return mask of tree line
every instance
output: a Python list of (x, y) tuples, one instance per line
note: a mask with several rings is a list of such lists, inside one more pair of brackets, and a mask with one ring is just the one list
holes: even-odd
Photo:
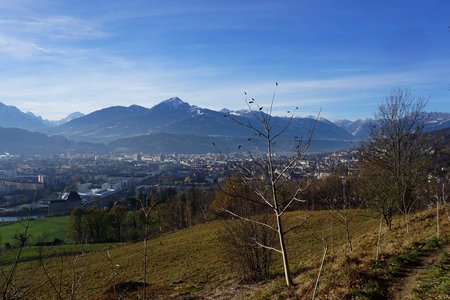
[[(187, 191), (178, 191), (174, 189), (156, 190), (149, 191), (148, 194), (139, 194), (134, 197), (129, 198), (125, 201), (119, 202), (106, 209), (91, 207), (87, 208), (79, 207), (72, 210), (70, 216), (69, 229), (70, 235), (76, 243), (127, 242), (141, 240), (144, 238), (147, 222), (149, 226), (148, 231), (149, 236), (155, 235), (161, 232), (177, 230), (188, 227), (207, 221), (211, 215), (209, 204), (211, 202), (212, 192), (194, 187)], [(149, 197), (154, 197), (155, 206), (147, 216), (141, 201)]]

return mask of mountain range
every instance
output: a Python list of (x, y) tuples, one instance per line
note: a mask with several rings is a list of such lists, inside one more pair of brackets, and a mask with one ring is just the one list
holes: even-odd
[(0, 103), (0, 127), (9, 128), (17, 128), (34, 131), (43, 129), (43, 128), (61, 125), (65, 123), (85, 115), (79, 112), (75, 112), (70, 114), (66, 117), (60, 120), (54, 121), (47, 120), (30, 112), (25, 113), (20, 110), (15, 106), (7, 105), (1, 102)]
[[(374, 119), (359, 119), (352, 121), (346, 119), (342, 120), (338, 120), (334, 121), (336, 125), (344, 129), (353, 136), (358, 139), (362, 139), (367, 138), (370, 134), (371, 128), (377, 125), (377, 121)], [(424, 128), (425, 132), (430, 132), (442, 129), (450, 128), (450, 113), (440, 112), (428, 112), (425, 116)]]
[[(229, 114), (239, 121), (257, 123), (253, 113), (245, 111), (224, 113), (191, 105), (176, 97), (164, 101), (150, 108), (134, 105), (128, 107), (116, 106), (99, 110), (56, 127), (46, 128), (40, 131), (52, 135), (62, 135), (75, 140), (107, 143), (119, 139), (159, 133), (190, 135), (213, 137), (245, 137), (249, 135), (249, 130), (235, 124), (224, 116)], [(286, 126), (290, 121), (286, 135), (306, 136), (308, 130), (314, 126), (315, 120), (311, 118), (293, 118), (291, 122), (288, 118), (274, 117), (276, 126), (275, 131)], [(355, 138), (346, 131), (331, 123), (318, 121), (316, 127), (314, 135), (316, 139), (354, 140)]]
[[(219, 149), (230, 151), (263, 145), (256, 135), (246, 128), (237, 124), (253, 124), (258, 127), (257, 113), (245, 110), (233, 111), (226, 109), (216, 111), (192, 105), (175, 96), (150, 108), (135, 105), (108, 107), (86, 115), (76, 112), (59, 121), (47, 121), (29, 112), (25, 113), (14, 107), (0, 103), (0, 127), (13, 127), (36, 132), (30, 133), (16, 130), (13, 134), (26, 137), (18, 141), (4, 128), (0, 133), (0, 139), (3, 145), (0, 149), (2, 151), (30, 153), (34, 151), (45, 153), (45, 147), (49, 148), (49, 152), (88, 151), (103, 151), (157, 153), (198, 153), (213, 152)], [(362, 139), (366, 138), (370, 132), (370, 128), (376, 124), (374, 119), (344, 120), (330, 121), (322, 118), (316, 121), (313, 117), (300, 118), (296, 117), (292, 118), (272, 116), (274, 134), (286, 128), (277, 146), (279, 150), (293, 149), (296, 139), (307, 139), (310, 131), (314, 128), (314, 133), (310, 151), (332, 151), (354, 146)], [(427, 127), (429, 131), (450, 127), (450, 113), (428, 113), (427, 118)], [(42, 143), (37, 141), (47, 141)]]

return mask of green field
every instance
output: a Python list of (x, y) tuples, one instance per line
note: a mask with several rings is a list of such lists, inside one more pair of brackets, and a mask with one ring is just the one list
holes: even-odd
[[(30, 242), (35, 243), (39, 241), (52, 241), (57, 238), (66, 242), (67, 243), (71, 243), (72, 241), (68, 236), (68, 230), (69, 216), (58, 216), (56, 217), (48, 217), (34, 220), (30, 221), (30, 225), (28, 231), (30, 235)], [(6, 225), (0, 225), (0, 241), (2, 246), (6, 243), (14, 244), (13, 235), (16, 233), (23, 232), (25, 228), (27, 220), (15, 223)]]
[[(49, 258), (55, 256), (74, 256), (79, 254), (84, 253), (106, 249), (114, 245), (110, 243), (101, 243), (99, 244), (92, 244), (84, 245), (74, 244), (70, 244), (51, 246), (31, 246), (23, 248), (20, 257), (20, 262), (25, 262), (38, 260), (41, 258)], [(18, 249), (6, 249), (0, 250), (0, 265), (4, 265), (13, 264), (16, 259)]]

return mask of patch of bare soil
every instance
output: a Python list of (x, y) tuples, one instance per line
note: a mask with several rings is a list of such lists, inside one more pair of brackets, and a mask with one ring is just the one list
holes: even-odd
[(448, 244), (443, 247), (435, 250), (427, 255), (420, 257), (417, 266), (411, 267), (405, 270), (405, 275), (397, 280), (392, 286), (391, 291), (392, 299), (397, 300), (411, 300), (416, 299), (413, 294), (413, 290), (417, 284), (417, 279), (426, 271), (427, 267), (434, 264), (438, 258), (441, 253), (450, 253), (450, 245)]
[(251, 284), (247, 284), (237, 283), (231, 285), (225, 288), (218, 288), (209, 294), (204, 296), (204, 298), (210, 300), (214, 299), (214, 300), (218, 299), (223, 300), (230, 300), (247, 299), (252, 298), (252, 295), (257, 291), (262, 289), (270, 284), (270, 280), (266, 282), (263, 282)]

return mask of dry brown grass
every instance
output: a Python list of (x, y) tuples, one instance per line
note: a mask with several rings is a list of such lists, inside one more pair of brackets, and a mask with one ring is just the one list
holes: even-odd
[[(348, 292), (349, 286), (356, 280), (355, 276), (371, 267), (375, 263), (377, 238), (379, 221), (373, 220), (368, 222), (366, 227), (354, 231), (354, 251), (350, 256), (346, 251), (346, 245), (341, 245), (339, 250), (333, 255), (329, 256), (325, 265), (319, 290), (319, 296), (315, 299), (343, 299)], [(382, 231), (381, 248), (381, 259), (401, 254), (423, 245), (436, 233), (435, 209), (415, 213), (411, 219), (411, 232), (407, 235), (402, 218), (398, 217), (394, 220), (394, 225), (390, 231), (385, 226)], [(307, 272), (300, 275), (296, 278), (297, 282), (301, 283), (297, 292), (298, 297), (307, 299), (306, 295), (310, 295), (311, 285), (315, 279), (312, 275), (317, 273), (317, 268), (318, 262), (316, 262), (315, 267), (309, 274)], [(441, 218), (441, 236), (450, 236), (450, 222)], [(352, 225), (358, 226), (356, 222)]]
[[(237, 282), (222, 255), (221, 245), (217, 241), (216, 235), (221, 228), (223, 222), (216, 221), (171, 233), (162, 235), (150, 241), (149, 260), (149, 292), (153, 298), (166, 299), (197, 296), (212, 299), (265, 299), (310, 298), (323, 250), (320, 238), (328, 240), (329, 254), (325, 263), (317, 299), (342, 299), (352, 279), (352, 270), (367, 268), (374, 261), (379, 220), (368, 216), (365, 210), (352, 211), (354, 218), (351, 224), (354, 251), (350, 256), (347, 252), (344, 228), (331, 217), (329, 212), (292, 212), (287, 215), (287, 223), (293, 225), (299, 222), (299, 218), (309, 215), (308, 226), (288, 235), (287, 241), (288, 252), (296, 285), (294, 289), (285, 289), (283, 285), (282, 268), (281, 261), (274, 254), (273, 280), (252, 285)], [(109, 299), (116, 297), (113, 291), (106, 292), (114, 283), (125, 282), (143, 282), (143, 243), (133, 243), (114, 246), (110, 248), (111, 260), (116, 267), (112, 268), (105, 251), (97, 251), (87, 254), (80, 258), (75, 269), (79, 273), (86, 270), (77, 293), (77, 299)], [(392, 230), (384, 229), (381, 247), (383, 256), (393, 255), (404, 251), (424, 242), (435, 233), (434, 210), (428, 210), (413, 215), (411, 232), (408, 236), (404, 231), (400, 218), (395, 220)], [(55, 294), (45, 277), (41, 277), (41, 287), (34, 294), (37, 299), (49, 299)], [(70, 269), (66, 266), (63, 272), (63, 289), (66, 297), (70, 282)], [(59, 277), (59, 266), (55, 260), (52, 268), (48, 260), (50, 276), (55, 279)], [(441, 227), (441, 235), (448, 235), (450, 225), (447, 219), (443, 220)], [(18, 276), (29, 276), (24, 265)], [(139, 290), (129, 292), (129, 297), (135, 297)], [(42, 275), (35, 272), (34, 277)]]

